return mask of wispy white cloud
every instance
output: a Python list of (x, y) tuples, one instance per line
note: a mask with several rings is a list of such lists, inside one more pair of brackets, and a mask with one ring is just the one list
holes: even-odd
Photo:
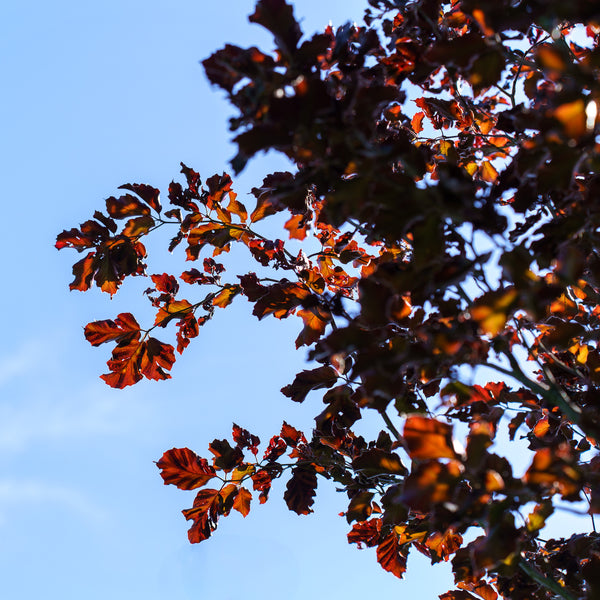
[(47, 397), (28, 398), (26, 403), (8, 403), (0, 404), (0, 450), (21, 450), (33, 443), (45, 442), (55, 440), (65, 441), (99, 436), (114, 435), (126, 432), (132, 423), (131, 412), (123, 409), (123, 402), (114, 396), (101, 395), (96, 388), (90, 386), (88, 393), (79, 393), (76, 397), (62, 398), (52, 390)]
[(7, 520), (8, 513), (15, 510), (15, 505), (21, 508), (25, 505), (50, 504), (62, 506), (79, 515), (86, 520), (97, 522), (105, 520), (107, 516), (106, 512), (100, 507), (78, 490), (62, 486), (31, 480), (20, 481), (16, 480), (0, 480), (0, 525)]
[(61, 442), (124, 434), (140, 423), (140, 418), (152, 420), (151, 410), (140, 411), (140, 405), (143, 401), (141, 393), (136, 390), (123, 394), (109, 389), (96, 378), (92, 381), (79, 378), (77, 373), (63, 367), (64, 349), (53, 340), (25, 341), (11, 356), (0, 357), (0, 388), (4, 384), (10, 384), (10, 391), (0, 394), (0, 451), (21, 451), (35, 444), (57, 441)]

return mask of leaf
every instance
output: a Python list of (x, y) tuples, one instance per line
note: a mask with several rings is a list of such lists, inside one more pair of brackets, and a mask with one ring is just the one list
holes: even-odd
[(290, 425), (284, 421), (282, 425), (280, 436), (284, 441), (287, 444), (294, 448), (300, 443), (306, 443), (306, 439), (303, 433)]
[(288, 385), (281, 389), (282, 393), (296, 402), (303, 402), (310, 391), (318, 389), (332, 387), (337, 381), (338, 377), (337, 372), (331, 367), (327, 366), (323, 366), (312, 370), (304, 370), (296, 376), (292, 384)]
[(227, 472), (231, 471), (243, 462), (243, 453), (239, 447), (232, 448), (228, 441), (225, 439), (221, 440), (215, 439), (209, 445), (209, 449), (214, 456), (213, 462), (216, 467)]
[(368, 519), (372, 513), (372, 502), (374, 495), (372, 492), (363, 491), (356, 494), (352, 497), (346, 513), (346, 518), (349, 524), (353, 521), (364, 521)]
[(403, 435), (409, 456), (414, 459), (455, 458), (456, 454), (453, 446), (452, 435), (452, 427), (437, 420), (415, 415), (407, 418), (404, 428)]
[(265, 292), (256, 302), (253, 311), (254, 315), (261, 319), (268, 315), (272, 315), (280, 319), (286, 317), (310, 295), (310, 291), (300, 284), (290, 282), (283, 278), (280, 282), (267, 287)]
[(121, 341), (113, 351), (111, 360), (106, 362), (111, 372), (100, 376), (110, 387), (121, 388), (135, 384), (144, 377), (156, 380), (169, 379), (170, 375), (165, 370), (170, 370), (175, 360), (173, 346), (161, 342), (152, 337), (140, 343), (137, 339)]
[(140, 327), (131, 313), (122, 313), (114, 320), (107, 320), (97, 321), (87, 324), (84, 330), (85, 337), (92, 346), (97, 346), (108, 341), (116, 341), (118, 342), (126, 340), (138, 339), (140, 334)]
[(94, 267), (96, 256), (96, 252), (89, 252), (85, 258), (75, 263), (72, 270), (75, 277), (74, 281), (70, 285), (70, 290), (86, 291), (90, 288), (94, 273)]
[(239, 512), (245, 517), (249, 514), (252, 495), (245, 487), (241, 487), (233, 503), (233, 508)]
[(188, 533), (188, 538), (191, 543), (198, 543), (208, 539), (217, 526), (218, 518), (219, 514), (218, 510), (221, 497), (218, 490), (212, 489), (199, 490), (192, 508), (182, 511), (187, 520), (193, 520), (193, 524)]
[(165, 293), (171, 295), (176, 295), (179, 289), (179, 285), (175, 277), (166, 273), (161, 274), (163, 275), (151, 275), (151, 279), (155, 285), (157, 291)]
[(269, 30), (274, 36), (279, 49), (291, 55), (302, 35), (301, 31), (298, 24), (294, 18), (292, 6), (288, 5), (284, 0), (259, 0), (256, 5), (256, 10), (249, 18), (250, 22), (257, 23)]
[(304, 323), (304, 328), (297, 338), (295, 343), (297, 348), (303, 345), (310, 345), (316, 342), (321, 338), (325, 331), (327, 324), (331, 319), (331, 317), (327, 310), (317, 305), (306, 309), (300, 309), (297, 313), (302, 319)]
[(411, 126), (414, 132), (418, 135), (423, 129), (423, 125), (422, 125), (425, 114), (423, 111), (418, 111), (412, 118), (411, 122)]
[(393, 531), (380, 542), (377, 548), (377, 560), (383, 568), (385, 570), (395, 575), (396, 577), (401, 578), (405, 572), (407, 562), (406, 557), (401, 552), (397, 536)]
[(293, 468), (291, 477), (286, 486), (286, 490), (284, 494), (284, 499), (289, 509), (300, 515), (308, 514), (314, 511), (310, 508), (314, 502), (315, 491), (317, 486), (317, 481), (315, 469), (309, 465), (305, 466), (299, 465)]
[(154, 324), (161, 327), (165, 327), (172, 319), (185, 319), (193, 313), (194, 307), (186, 299), (179, 300), (167, 301), (164, 306), (161, 306), (156, 315)]
[(301, 241), (305, 239), (307, 235), (307, 222), (306, 215), (298, 214), (293, 216), (285, 223), (284, 227), (288, 230), (290, 239), (297, 239)]
[(150, 215), (151, 209), (135, 197), (128, 194), (118, 198), (110, 197), (106, 200), (106, 206), (108, 214), (113, 218), (120, 219), (138, 215), (145, 216)]
[(265, 469), (260, 469), (254, 473), (251, 477), (253, 484), (253, 489), (260, 492), (259, 497), (259, 502), (262, 504), (267, 501), (269, 492), (271, 487), (272, 480), (272, 476), (270, 472)]
[(147, 204), (159, 214), (161, 211), (161, 206), (159, 198), (160, 191), (146, 184), (126, 184), (119, 187), (119, 189), (125, 189), (133, 192), (139, 196)]
[(443, 594), (439, 596), (440, 600), (477, 600), (476, 596), (474, 596), (468, 592), (461, 590), (454, 590)]
[(563, 126), (566, 135), (572, 138), (578, 138), (585, 134), (587, 130), (586, 123), (586, 106), (582, 98), (572, 102), (563, 104), (557, 107), (552, 114)]
[(287, 444), (283, 439), (278, 436), (273, 436), (270, 441), (268, 446), (264, 453), (263, 460), (270, 461), (274, 461), (285, 453), (287, 449)]
[(240, 427), (234, 423), (233, 426), (232, 436), (236, 444), (240, 448), (247, 448), (256, 456), (258, 452), (258, 447), (260, 443), (260, 439), (245, 429)]
[(146, 215), (129, 220), (123, 230), (123, 235), (132, 238), (138, 238), (148, 233), (156, 224), (153, 218), (147, 215)]
[(509, 289), (487, 292), (477, 299), (469, 311), (472, 318), (476, 321), (483, 332), (491, 336), (496, 336), (503, 330), (518, 297), (517, 291), (513, 288), (507, 288)]
[(288, 172), (276, 172), (266, 177), (263, 181), (262, 188), (252, 188), (252, 194), (256, 197), (257, 201), (256, 207), (250, 216), (250, 221), (253, 223), (283, 210), (286, 206), (281, 203), (277, 194), (277, 190), (287, 184), (289, 185), (293, 180), (292, 174)]
[(207, 460), (199, 457), (193, 452), (187, 448), (174, 448), (165, 452), (162, 457), (156, 464), (161, 471), (161, 475), (165, 485), (172, 484), (183, 490), (189, 490), (204, 486), (206, 483), (216, 475), (214, 468), (208, 464)]
[(367, 477), (384, 474), (407, 475), (408, 471), (401, 461), (397, 454), (376, 448), (371, 448), (363, 452), (352, 461), (352, 466), (355, 471), (363, 473)]
[(234, 297), (239, 294), (242, 290), (241, 285), (236, 285), (226, 284), (220, 292), (218, 292), (212, 300), (212, 305), (218, 307), (223, 308), (227, 306), (232, 302)]
[(483, 181), (490, 183), (492, 183), (496, 181), (498, 177), (498, 173), (493, 164), (489, 160), (482, 163), (479, 168), (479, 173)]
[(372, 547), (377, 545), (380, 539), (380, 534), (382, 522), (380, 518), (355, 523), (353, 526), (347, 537), (349, 543), (356, 543), (360, 548), (363, 543), (368, 547)]

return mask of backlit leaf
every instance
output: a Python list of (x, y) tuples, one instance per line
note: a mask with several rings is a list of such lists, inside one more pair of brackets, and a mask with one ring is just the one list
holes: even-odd
[(215, 470), (208, 464), (207, 460), (199, 457), (193, 452), (187, 448), (174, 448), (165, 452), (162, 457), (156, 464), (161, 471), (161, 475), (165, 485), (170, 484), (176, 485), (180, 489), (189, 490), (204, 486), (207, 482), (215, 476)]
[(383, 569), (394, 574), (397, 578), (402, 578), (406, 570), (407, 561), (406, 556), (401, 553), (397, 535), (393, 532), (381, 541), (377, 547), (377, 559)]
[(151, 209), (135, 197), (128, 194), (118, 198), (110, 197), (106, 200), (106, 206), (108, 214), (113, 218), (120, 219), (128, 217), (142, 215), (140, 216), (150, 215)]
[(453, 446), (452, 433), (452, 426), (434, 419), (415, 415), (407, 418), (404, 428), (403, 435), (409, 455), (413, 459), (454, 458), (457, 456)]
[(238, 494), (233, 502), (233, 508), (239, 512), (245, 517), (249, 514), (252, 495), (245, 487), (241, 487)]
[(109, 320), (97, 321), (90, 323), (85, 327), (84, 332), (86, 338), (93, 346), (97, 346), (108, 341), (121, 341), (127, 339), (138, 339), (140, 334), (140, 327), (131, 313), (122, 313), (114, 320)]
[(223, 308), (227, 306), (232, 302), (234, 297), (242, 291), (241, 285), (233, 285), (227, 284), (221, 291), (216, 294), (212, 301), (213, 306)]
[(125, 189), (133, 192), (139, 196), (146, 203), (159, 214), (161, 210), (161, 206), (159, 198), (159, 190), (146, 184), (126, 184), (119, 187), (119, 189)]

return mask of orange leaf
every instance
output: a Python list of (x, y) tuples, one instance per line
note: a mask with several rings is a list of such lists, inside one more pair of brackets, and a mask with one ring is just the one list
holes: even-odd
[(306, 216), (302, 214), (298, 214), (293, 216), (285, 223), (284, 227), (289, 231), (289, 235), (290, 239), (304, 240), (307, 235), (307, 228), (306, 230), (307, 221)]
[(212, 301), (213, 306), (215, 306), (223, 308), (227, 306), (232, 302), (234, 297), (241, 292), (241, 285), (236, 285), (226, 284), (222, 290), (218, 293), (214, 297)]
[(482, 180), (492, 184), (498, 177), (498, 172), (490, 161), (485, 161), (480, 165), (479, 169), (479, 173)]
[(581, 98), (572, 102), (563, 104), (557, 107), (553, 112), (553, 116), (563, 125), (565, 132), (569, 137), (576, 138), (580, 137), (587, 132), (586, 123), (586, 118), (585, 103)]
[(474, 305), (470, 310), (471, 317), (476, 321), (483, 332), (491, 336), (499, 334), (504, 328), (508, 319), (518, 294), (514, 288), (505, 289), (486, 293), (475, 301)]
[(303, 319), (304, 327), (296, 340), (296, 349), (303, 345), (309, 345), (319, 340), (323, 334), (330, 319), (329, 311), (317, 305), (308, 309), (301, 309), (296, 313)]
[(249, 514), (250, 510), (250, 506), (252, 498), (252, 494), (245, 487), (241, 487), (233, 503), (233, 508), (239, 512), (245, 517)]
[(419, 111), (412, 117), (411, 122), (411, 126), (413, 130), (416, 134), (420, 133), (423, 129), (422, 123), (425, 115), (423, 111)]
[(413, 459), (456, 458), (456, 453), (453, 447), (452, 436), (452, 426), (433, 419), (415, 415), (407, 418), (404, 428), (404, 438), (409, 455)]

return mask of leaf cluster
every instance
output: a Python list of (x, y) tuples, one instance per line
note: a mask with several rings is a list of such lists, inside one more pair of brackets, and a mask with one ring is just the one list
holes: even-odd
[[(275, 52), (227, 45), (202, 62), (209, 81), (222, 89), (237, 112), (230, 124), (238, 150), (231, 167), (236, 174), (259, 152), (275, 150), (289, 158), (293, 171), (270, 173), (252, 192), (256, 206), (250, 211), (238, 200), (229, 174), (215, 175), (203, 182), (197, 172), (182, 164), (183, 181), (169, 184), (169, 209), (163, 212), (157, 188), (140, 184), (122, 186), (130, 193), (106, 200), (106, 212), (58, 236), (56, 247), (88, 252), (74, 267), (71, 288), (83, 291), (95, 286), (113, 295), (127, 276), (146, 276), (144, 237), (161, 227), (174, 228), (169, 252), (182, 246), (187, 260), (198, 265), (179, 274), (152, 274), (147, 294), (157, 316), (144, 330), (130, 313), (88, 324), (84, 333), (91, 344), (115, 343), (104, 380), (117, 389), (148, 379), (163, 379), (204, 323), (239, 297), (245, 297), (257, 319), (300, 317), (296, 347), (308, 346), (312, 367), (299, 373), (281, 392), (297, 403), (320, 390), (324, 406), (310, 438), (286, 423), (260, 455), (258, 437), (234, 425), (233, 444), (219, 439), (210, 443), (211, 462), (186, 448), (168, 450), (157, 463), (165, 483), (198, 493), (185, 518), (191, 521), (190, 542), (204, 541), (232, 509), (248, 515), (253, 491), (264, 504), (273, 480), (290, 473), (284, 500), (298, 515), (310, 513), (319, 476), (333, 481), (347, 497), (348, 542), (374, 548), (381, 567), (401, 578), (413, 547), (435, 562), (451, 561), (457, 589), (441, 596), (442, 600), (596, 598), (600, 593), (600, 544), (592, 516), (600, 511), (600, 345), (600, 203), (598, 116), (600, 104), (600, 11), (594, 2), (530, 2), (462, 0), (369, 1), (364, 27), (348, 24), (306, 38), (285, 0), (259, 0), (250, 19), (273, 33)], [(549, 541), (541, 536), (548, 519), (571, 504), (590, 514), (591, 532)], [(370, 442), (356, 433), (357, 423), (369, 409), (381, 417), (382, 431)], [(245, 249), (251, 270), (230, 276), (226, 255), (233, 246)], [(262, 222), (275, 215), (286, 217), (281, 240), (260, 233)], [(494, 443), (504, 435), (517, 447), (522, 464), (516, 468)], [(155, 329), (175, 326), (176, 348), (149, 335)]]

